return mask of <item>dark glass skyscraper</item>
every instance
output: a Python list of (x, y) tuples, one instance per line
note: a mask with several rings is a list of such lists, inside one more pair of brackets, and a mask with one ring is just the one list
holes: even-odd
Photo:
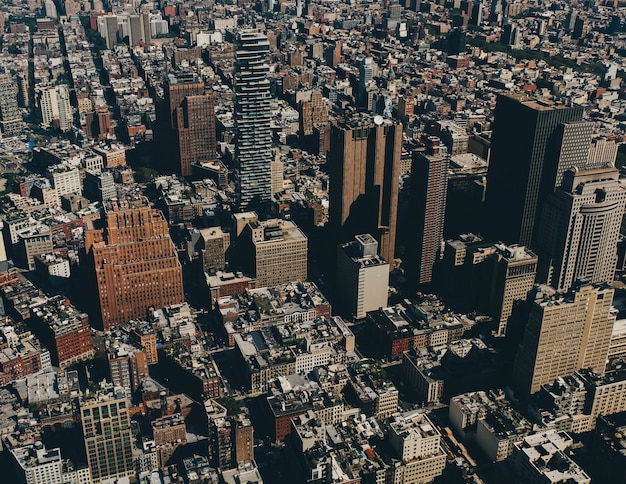
[(255, 210), (262, 218), (270, 213), (271, 191), (271, 146), (272, 140), (270, 122), (271, 113), (270, 100), (270, 87), (267, 75), (269, 68), (266, 59), (269, 52), (269, 42), (265, 35), (252, 31), (243, 31), (238, 34), (236, 40), (235, 85), (236, 168), (235, 173), (237, 204), (240, 211)]
[(555, 187), (561, 148), (565, 143), (562, 138), (565, 134), (575, 136), (576, 130), (559, 129), (562, 123), (582, 120), (583, 108), (579, 106), (571, 107), (547, 100), (536, 99), (522, 93), (498, 97), (496, 106), (491, 148), (491, 157), (487, 179), (485, 231), (490, 238), (532, 247), (533, 239), (539, 213), (538, 208)]

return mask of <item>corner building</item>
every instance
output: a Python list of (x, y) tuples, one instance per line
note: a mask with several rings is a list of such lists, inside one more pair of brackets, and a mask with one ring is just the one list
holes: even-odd
[(145, 199), (108, 201), (103, 210), (103, 219), (104, 227), (100, 228), (88, 227), (85, 233), (85, 250), (95, 275), (96, 291), (98, 296), (102, 326), (105, 331), (136, 318), (144, 318), (149, 305), (159, 308), (184, 302), (182, 270), (175, 248), (169, 235), (167, 222), (160, 211), (150, 208)]

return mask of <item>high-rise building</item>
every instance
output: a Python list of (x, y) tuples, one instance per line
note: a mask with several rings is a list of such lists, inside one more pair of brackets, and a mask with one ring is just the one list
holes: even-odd
[(165, 102), (169, 125), (165, 128), (168, 134), (167, 138), (174, 149), (172, 156), (178, 161), (177, 172), (184, 176), (190, 176), (192, 171), (191, 166), (193, 162), (202, 162), (213, 160), (216, 154), (216, 143), (214, 102), (213, 95), (205, 92), (204, 83), (196, 79), (191, 73), (179, 73), (175, 75), (170, 75), (165, 92)]
[[(524, 246), (499, 244), (493, 244), (494, 251), (485, 257), (484, 264), (480, 275), (483, 282), (489, 285), (489, 289), (486, 299), (482, 300), (481, 304), (485, 311), (493, 317), (496, 324), (496, 336), (505, 336), (509, 318), (513, 312), (515, 302), (526, 301), (529, 291), (533, 288), (536, 276), (538, 256)], [(478, 288), (479, 294), (482, 289)]]
[(54, 165), (48, 167), (46, 175), (59, 198), (64, 195), (73, 194), (80, 194), (82, 190), (82, 182), (79, 168), (66, 162)]
[(18, 241), (16, 248), (17, 259), (23, 267), (33, 270), (35, 269), (35, 257), (52, 252), (54, 248), (51, 229), (48, 225), (41, 223), (37, 223), (18, 232)]
[(548, 286), (538, 286), (528, 296), (533, 300), (523, 338), (516, 355), (513, 373), (513, 383), (516, 389), (524, 395), (537, 393), (542, 385), (550, 383), (560, 376), (566, 376), (581, 368), (591, 368), (598, 373), (604, 373), (611, 336), (617, 313), (612, 304), (614, 289), (606, 284), (595, 285), (579, 281), (566, 293), (558, 293)]
[(274, 194), (279, 193), (283, 191), (284, 169), (283, 163), (280, 159), (280, 155), (277, 155), (271, 162), (270, 169), (271, 167), (271, 193)]
[(17, 97), (18, 89), (16, 84), (9, 75), (0, 75), (0, 128), (3, 137), (10, 137), (20, 135), (24, 125), (21, 113), (17, 103)]
[(85, 115), (85, 120), (84, 131), (88, 139), (100, 140), (101, 141), (111, 137), (114, 135), (115, 130), (111, 120), (111, 114), (108, 107), (106, 105), (102, 106), (98, 106), (95, 110), (86, 111)]
[(214, 272), (226, 269), (226, 253), (230, 246), (230, 233), (224, 231), (219, 227), (212, 227), (208, 228), (200, 229), (201, 239), (202, 270), (205, 272), (216, 273)]
[[(559, 130), (560, 124), (582, 120), (583, 107), (570, 107), (548, 100), (532, 98), (525, 94), (512, 94), (498, 97), (491, 145), (491, 156), (487, 179), (485, 220), (490, 224), (485, 231), (490, 238), (532, 247), (540, 206), (547, 196), (554, 191), (561, 145), (571, 146), (578, 145), (577, 140), (562, 140), (563, 134), (570, 135), (570, 130)], [(579, 129), (571, 129), (572, 136), (578, 136)]]
[(537, 256), (524, 246), (487, 243), (481, 237), (471, 234), (463, 234), (457, 239), (446, 240), (442, 259), (438, 269), (438, 283), (443, 290), (451, 295), (462, 298), (469, 305), (492, 316), (497, 336), (505, 336), (509, 318), (513, 314), (514, 304), (518, 301), (525, 301), (528, 293), (534, 285), (537, 269)]
[(127, 395), (132, 395), (139, 387), (144, 378), (149, 377), (148, 362), (145, 352), (130, 345), (120, 344), (108, 348), (108, 358), (111, 380), (114, 385), (121, 387), (125, 390)]
[(486, 278), (484, 281), (489, 284), (489, 290), (485, 291), (486, 288), (482, 288), (481, 292), (485, 292), (488, 299), (485, 307), (497, 323), (496, 332), (497, 336), (505, 336), (509, 318), (513, 311), (513, 306), (516, 301), (522, 301), (526, 299), (528, 293), (532, 288), (535, 280), (537, 269), (537, 256), (525, 247), (516, 245), (508, 246), (501, 244), (496, 244), (494, 253), (488, 256), (485, 261)]
[(355, 236), (353, 241), (339, 246), (337, 253), (337, 284), (342, 294), (345, 305), (344, 309), (346, 313), (358, 319), (365, 317), (367, 312), (379, 309), (387, 306), (389, 278), (389, 263), (378, 255), (378, 242), (369, 234), (360, 234)]
[(159, 308), (184, 302), (182, 270), (175, 248), (169, 235), (168, 225), (162, 213), (149, 207), (145, 199), (106, 201), (103, 210), (103, 228), (95, 228), (92, 223), (85, 228), (85, 250), (95, 278), (96, 286), (95, 291), (98, 295), (101, 323), (105, 330), (124, 323), (132, 319), (145, 317), (147, 307), (152, 306)]
[(110, 478), (134, 477), (133, 440), (129, 412), (129, 402), (123, 390), (118, 387), (112, 387), (106, 390), (100, 390), (91, 398), (80, 402), (80, 412), (88, 465), (91, 471), (93, 483), (98, 484)]
[(619, 171), (613, 167), (586, 171), (570, 170), (565, 172), (562, 185), (546, 200), (541, 216), (536, 245), (540, 260), (538, 274), (538, 280), (549, 284), (558, 290), (566, 290), (578, 279), (583, 278), (592, 282), (612, 282), (615, 273), (618, 256), (618, 245), (622, 220), (626, 203), (626, 188), (619, 182)]
[(409, 240), (407, 244), (408, 253), (407, 268), (409, 277), (417, 284), (426, 284), (432, 281), (434, 266), (442, 246), (446, 204), (449, 155), (440, 149), (440, 139), (431, 136), (427, 140), (427, 152), (414, 151), (411, 172), (410, 201), (409, 201), (411, 212), (415, 215)]
[(85, 170), (84, 187), (84, 196), (93, 201), (105, 201), (117, 197), (117, 190), (112, 173), (104, 171), (99, 173), (89, 170)]
[(271, 287), (297, 280), (304, 281), (307, 277), (308, 239), (292, 221), (276, 219), (271, 219), (266, 221), (248, 223), (240, 237), (245, 245), (243, 256), (247, 261), (247, 269), (256, 279), (256, 287)]
[(118, 42), (118, 17), (115, 15), (105, 15), (97, 18), (97, 29), (100, 34), (104, 39), (106, 44), (107, 49), (112, 49), (114, 45)]
[(150, 14), (146, 13), (143, 13), (138, 15), (131, 15), (127, 16), (129, 40), (129, 45), (132, 47), (139, 45), (150, 45), (151, 41)]
[(152, 429), (155, 445), (157, 449), (159, 457), (159, 467), (165, 467), (170, 459), (178, 448), (187, 443), (186, 430), (186, 426), (184, 418), (181, 413), (175, 413), (170, 415), (165, 415), (157, 419), (152, 422)]
[(373, 80), (375, 74), (376, 66), (372, 57), (365, 57), (360, 61), (359, 68), (359, 74), (358, 97), (359, 105), (369, 110), (370, 106), (369, 100), (367, 94), (367, 89)]
[(329, 224), (336, 234), (339, 243), (349, 241), (357, 234), (368, 233), (378, 240), (380, 256), (391, 264), (394, 260), (397, 218), (400, 161), (402, 144), (402, 125), (395, 121), (377, 116), (358, 114), (349, 114), (331, 123), (330, 138), (330, 150), (328, 154), (329, 178)]
[(230, 419), (222, 417), (211, 419), (209, 423), (209, 433), (211, 445), (209, 447), (209, 458), (213, 467), (224, 468), (230, 468), (233, 459), (232, 426)]
[(271, 113), (270, 102), (270, 86), (268, 77), (269, 67), (267, 63), (267, 57), (269, 53), (269, 42), (265, 35), (252, 31), (243, 31), (238, 34), (236, 40), (236, 54), (234, 80), (235, 98), (235, 124), (236, 132), (235, 155), (235, 174), (237, 205), (240, 211), (254, 210), (263, 218), (269, 215), (271, 207), (271, 186), (272, 136), (270, 124)]
[(57, 86), (49, 87), (40, 90), (38, 99), (42, 118), (42, 124), (49, 128), (57, 129), (64, 132), (68, 131), (72, 128), (73, 122), (73, 112), (70, 100), (69, 88), (65, 83)]

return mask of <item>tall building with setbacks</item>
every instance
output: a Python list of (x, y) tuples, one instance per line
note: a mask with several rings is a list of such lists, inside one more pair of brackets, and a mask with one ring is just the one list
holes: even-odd
[(110, 200), (105, 203), (101, 228), (88, 224), (85, 233), (85, 249), (90, 269), (95, 277), (95, 289), (98, 299), (102, 328), (107, 331), (133, 319), (145, 317), (147, 308), (151, 306), (159, 308), (184, 302), (182, 270), (175, 247), (169, 235), (168, 225), (162, 213), (148, 206), (147, 200), (142, 198), (133, 200)]

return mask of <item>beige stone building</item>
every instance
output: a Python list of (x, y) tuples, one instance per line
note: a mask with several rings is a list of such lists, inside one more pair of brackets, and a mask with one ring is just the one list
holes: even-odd
[(514, 386), (523, 394), (536, 393), (543, 384), (549, 383), (559, 376), (568, 375), (581, 368), (590, 368), (599, 373), (604, 373), (611, 336), (617, 313), (612, 304), (614, 289), (606, 284), (594, 284), (578, 282), (568, 294), (558, 293), (546, 286), (538, 286), (534, 292), (534, 300), (526, 326), (523, 341), (519, 347), (514, 364), (513, 379)]

